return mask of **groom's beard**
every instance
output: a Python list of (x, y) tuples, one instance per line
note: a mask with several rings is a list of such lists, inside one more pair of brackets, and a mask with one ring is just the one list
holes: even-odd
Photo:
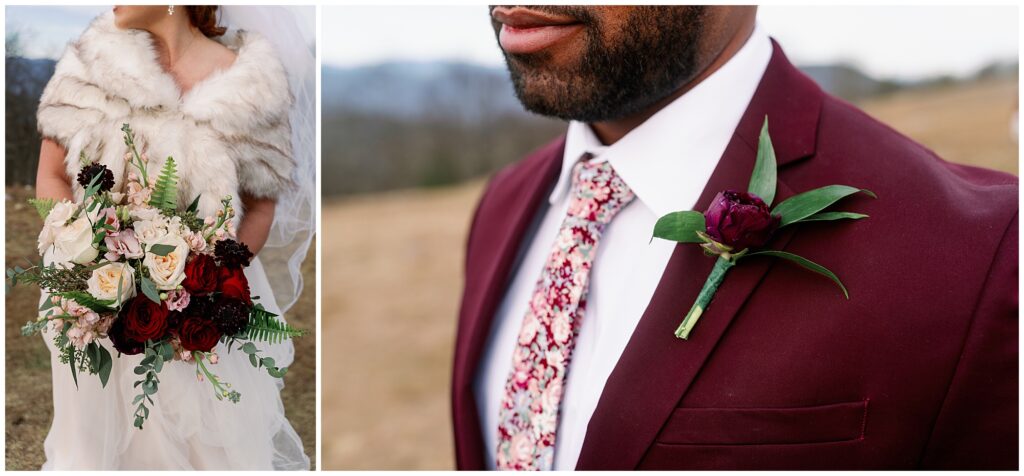
[[(697, 57), (704, 28), (705, 6), (636, 7), (621, 29), (609, 27), (586, 6), (531, 6), (532, 9), (575, 17), (582, 24), (585, 47), (572, 64), (562, 66), (552, 64), (550, 52), (543, 51), (530, 54), (504, 54), (516, 95), (527, 110), (543, 115), (568, 120), (594, 122), (620, 119), (640, 112), (673, 93), (698, 75)], [(497, 34), (500, 30), (501, 24), (495, 24)]]

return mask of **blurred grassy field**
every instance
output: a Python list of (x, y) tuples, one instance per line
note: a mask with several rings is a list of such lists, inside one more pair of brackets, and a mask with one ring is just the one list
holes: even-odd
[[(6, 422), (6, 470), (38, 470), (44, 461), (42, 446), (52, 420), (52, 392), (49, 353), (41, 337), (27, 338), (20, 336), (20, 327), (35, 316), (40, 292), (29, 287), (18, 286), (7, 293), (5, 303), (6, 385), (5, 390)], [(318, 339), (315, 320), (316, 296), (315, 242), (302, 268), (305, 284), (300, 298), (286, 316), (290, 323), (310, 331), (308, 335), (295, 340), (295, 360), (285, 379), (286, 384), (282, 394), (286, 415), (302, 439), (306, 454), (314, 461), (316, 437), (316, 344)], [(22, 257), (37, 258), (35, 243), (42, 223), (35, 211), (24, 202), (34, 195), (34, 190), (27, 187), (6, 187), (5, 268), (24, 263)]]
[[(456, 315), (462, 284), (463, 247), (471, 214), (482, 190), (483, 180), (444, 189), (417, 190), (369, 195), (323, 202), (323, 243), (323, 317), (324, 350), (322, 445), (325, 469), (450, 469), (454, 466), (448, 394)], [(1018, 173), (1017, 143), (1010, 136), (1010, 121), (1017, 102), (1017, 80), (992, 80), (966, 85), (905, 92), (859, 104), (869, 113), (929, 147), (948, 160)]]

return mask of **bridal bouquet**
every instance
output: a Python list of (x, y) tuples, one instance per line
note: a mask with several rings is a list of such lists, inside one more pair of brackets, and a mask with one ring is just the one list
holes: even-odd
[(224, 197), (215, 216), (198, 217), (198, 198), (185, 210), (178, 209), (177, 172), (174, 160), (169, 157), (156, 177), (149, 174), (146, 155), (138, 153), (131, 128), (126, 123), (122, 129), (128, 151), (125, 156), (129, 171), (124, 193), (113, 192), (114, 173), (104, 165), (88, 162), (85, 156), (77, 181), (85, 188), (82, 201), (29, 200), (45, 221), (37, 243), (40, 256), (49, 253), (51, 263), (40, 262), (26, 269), (17, 267), (6, 270), (9, 284), (34, 283), (49, 295), (39, 308), (40, 316), (23, 327), (22, 335), (33, 335), (48, 328), (77, 385), (79, 373), (95, 374), (105, 387), (114, 364), (109, 351), (98, 342), (107, 338), (119, 355), (145, 355), (133, 371), (138, 375), (134, 425), (141, 430), (150, 410), (164, 364), (195, 366), (198, 379), (210, 382), (217, 398), (238, 402), (241, 395), (210, 370), (219, 359), (213, 348), (220, 342), (247, 354), (254, 368), (264, 368), (271, 377), (282, 377), (288, 369), (277, 366), (272, 358), (261, 356), (255, 342), (274, 344), (305, 333), (284, 323), (251, 296), (244, 270), (253, 256), (246, 245), (235, 240), (231, 197)]

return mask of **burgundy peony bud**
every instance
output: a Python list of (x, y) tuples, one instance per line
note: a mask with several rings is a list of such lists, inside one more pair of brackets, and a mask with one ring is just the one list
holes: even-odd
[(750, 248), (758, 248), (766, 244), (780, 224), (781, 216), (771, 215), (770, 210), (763, 200), (755, 194), (727, 190), (716, 195), (705, 214), (706, 226), (706, 233), (720, 243), (732, 247), (735, 252)]

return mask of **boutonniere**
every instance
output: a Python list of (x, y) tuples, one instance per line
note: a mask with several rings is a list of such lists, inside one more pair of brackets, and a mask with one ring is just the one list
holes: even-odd
[(864, 214), (841, 211), (823, 211), (843, 198), (860, 192), (876, 198), (875, 194), (868, 190), (842, 185), (830, 185), (795, 195), (770, 208), (776, 194), (777, 172), (776, 160), (768, 130), (767, 116), (761, 130), (754, 169), (746, 192), (725, 190), (715, 196), (706, 212), (684, 211), (670, 213), (660, 218), (655, 225), (654, 237), (682, 243), (700, 244), (706, 254), (717, 259), (695, 302), (675, 332), (676, 337), (686, 339), (709, 304), (728, 271), (743, 259), (760, 256), (786, 259), (832, 280), (849, 300), (848, 291), (838, 277), (826, 268), (808, 259), (788, 252), (763, 249), (778, 228), (814, 221), (857, 220), (868, 217)]

